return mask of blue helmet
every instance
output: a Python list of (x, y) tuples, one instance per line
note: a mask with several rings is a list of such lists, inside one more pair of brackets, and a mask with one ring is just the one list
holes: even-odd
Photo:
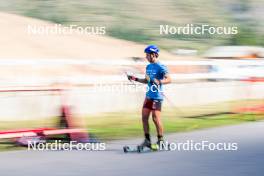
[(149, 45), (145, 48), (144, 52), (149, 54), (152, 53), (157, 53), (158, 55), (159, 51), (159, 48), (155, 45)]

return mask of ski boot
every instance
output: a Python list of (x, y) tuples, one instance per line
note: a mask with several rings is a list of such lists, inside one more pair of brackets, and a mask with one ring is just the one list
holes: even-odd
[(137, 146), (137, 150), (139, 153), (143, 151), (145, 147), (146, 148), (150, 148), (151, 150), (151, 141), (147, 139), (145, 139), (142, 144), (141, 144)]

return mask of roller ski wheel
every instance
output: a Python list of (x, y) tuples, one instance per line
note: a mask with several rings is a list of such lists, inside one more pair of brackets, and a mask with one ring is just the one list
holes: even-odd
[(137, 147), (137, 152), (139, 153), (143, 152), (144, 148), (144, 146), (140, 145), (138, 146)]
[(158, 151), (159, 149), (159, 145), (157, 144), (151, 144), (151, 150), (154, 151)]
[(128, 153), (130, 151), (130, 147), (128, 146), (124, 146), (123, 149), (124, 153)]

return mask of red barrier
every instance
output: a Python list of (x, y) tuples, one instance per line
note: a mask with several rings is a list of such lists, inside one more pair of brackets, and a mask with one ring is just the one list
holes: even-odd
[(14, 89), (7, 88), (5, 89), (0, 89), (0, 92), (22, 92), (43, 91), (53, 91), (58, 92), (58, 93), (61, 97), (61, 115), (59, 116), (60, 120), (60, 122), (64, 122), (65, 123), (60, 123), (57, 128), (44, 128), (28, 129), (24, 129), (8, 130), (0, 131), (0, 139), (12, 138), (31, 137), (36, 137), (40, 136), (44, 137), (53, 135), (68, 134), (71, 141), (76, 141), (80, 142), (84, 141), (88, 141), (89, 136), (88, 135), (87, 131), (84, 127), (77, 123), (75, 123), (74, 118), (71, 112), (71, 108), (70, 107), (66, 105), (66, 97), (64, 92), (68, 89), (56, 88), (46, 87), (41, 89), (38, 87), (26, 87), (28, 88)]

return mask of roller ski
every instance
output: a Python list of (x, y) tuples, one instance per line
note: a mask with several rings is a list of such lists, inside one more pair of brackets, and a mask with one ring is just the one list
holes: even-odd
[(145, 139), (143, 143), (135, 147), (125, 146), (123, 148), (124, 153), (136, 153), (153, 152), (163, 150), (163, 148), (161, 144), (161, 143), (165, 141), (158, 141), (157, 143), (151, 144), (151, 142), (149, 140)]

